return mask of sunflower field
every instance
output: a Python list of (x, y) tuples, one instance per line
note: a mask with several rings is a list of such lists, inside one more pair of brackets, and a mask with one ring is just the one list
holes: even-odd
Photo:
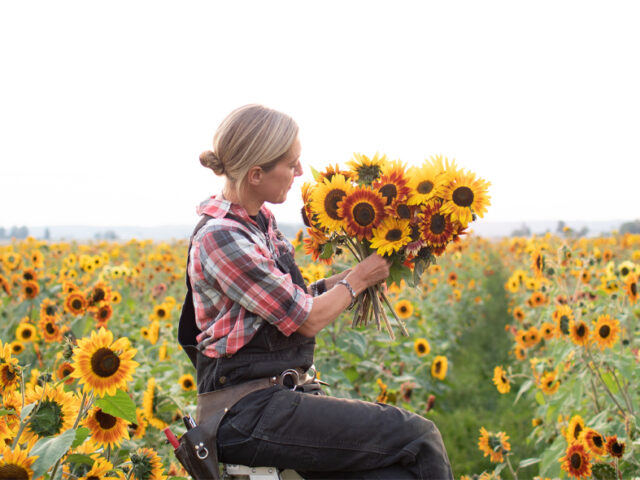
[[(396, 315), (404, 322), (410, 335), (391, 339), (382, 328), (354, 327), (348, 313), (317, 337), (316, 366), (331, 395), (397, 405), (434, 420), (444, 437), (456, 478), (554, 479), (561, 478), (627, 479), (640, 476), (640, 435), (635, 408), (640, 408), (638, 363), (640, 359), (638, 280), (640, 273), (640, 236), (628, 234), (576, 239), (568, 229), (564, 234), (490, 240), (471, 235), (448, 246), (445, 254), (425, 270), (414, 288), (401, 281), (389, 285), (385, 293)], [(195, 412), (196, 386), (193, 367), (177, 343), (177, 323), (185, 289), (186, 240), (164, 244), (140, 239), (126, 242), (52, 243), (30, 238), (0, 246), (0, 387), (2, 395), (0, 430), (0, 478), (44, 479), (144, 479), (187, 478), (163, 432), (167, 426), (179, 437), (186, 430), (181, 417)], [(302, 233), (292, 240), (304, 278), (310, 282), (350, 266), (348, 257), (337, 252), (331, 266), (306, 253)]]

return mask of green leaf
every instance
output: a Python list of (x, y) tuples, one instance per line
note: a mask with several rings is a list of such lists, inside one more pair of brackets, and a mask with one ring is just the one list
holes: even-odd
[(71, 447), (75, 448), (83, 443), (88, 436), (90, 432), (88, 428), (84, 427), (81, 427), (76, 430), (76, 433), (75, 438)]
[(616, 480), (617, 476), (616, 477), (616, 472), (614, 468), (607, 464), (601, 463), (595, 463), (592, 467), (592, 478), (596, 480)]
[(538, 391), (535, 396), (535, 399), (539, 405), (544, 405), (546, 402), (544, 396), (541, 391)]
[(532, 387), (534, 383), (533, 382), (532, 380), (526, 380), (521, 386), (514, 401), (514, 404), (518, 402), (519, 398)]
[(76, 433), (74, 429), (70, 429), (55, 437), (47, 437), (40, 440), (35, 444), (30, 453), (30, 456), (38, 456), (31, 467), (33, 471), (33, 478), (40, 478), (69, 450), (75, 438)]
[(20, 422), (24, 421), (26, 417), (30, 414), (34, 407), (36, 406), (37, 402), (36, 402), (23, 406), (20, 417)]
[(313, 177), (316, 182), (318, 181), (320, 176), (320, 172), (319, 172), (312, 166), (310, 166), (310, 169)]
[(519, 464), (518, 468), (522, 468), (533, 465), (538, 463), (542, 460), (541, 459), (536, 457), (532, 457), (532, 458), (523, 459)]
[(602, 374), (602, 378), (605, 384), (612, 394), (616, 394), (618, 391), (618, 387), (614, 379), (612, 374), (608, 372), (606, 372)]
[(12, 414), (16, 414), (16, 411), (12, 409), (10, 409), (0, 408), (0, 416), (10, 415)]
[(89, 455), (81, 454), (72, 454), (67, 456), (65, 460), (65, 464), (68, 462), (74, 464), (83, 464), (91, 466), (96, 462)]
[(137, 423), (136, 412), (136, 408), (135, 404), (128, 395), (127, 393), (121, 390), (117, 390), (115, 396), (106, 396), (100, 399), (96, 399), (94, 403), (105, 413), (124, 419), (132, 423)]
[(331, 243), (328, 243), (324, 245), (322, 253), (320, 256), (321, 259), (330, 259), (333, 254), (333, 249)]
[(345, 377), (346, 376), (349, 380), (352, 384), (358, 377), (358, 373), (355, 367), (351, 367), (344, 370)]

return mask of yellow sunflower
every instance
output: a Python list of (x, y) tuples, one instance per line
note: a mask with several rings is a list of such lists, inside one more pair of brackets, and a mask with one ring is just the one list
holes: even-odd
[(414, 345), (414, 349), (416, 353), (419, 357), (422, 356), (428, 355), (431, 350), (431, 348), (429, 342), (424, 338), (419, 338), (415, 340)]
[(345, 164), (355, 173), (357, 183), (361, 185), (370, 185), (380, 177), (383, 166), (385, 166), (388, 160), (385, 154), (381, 158), (377, 153), (371, 158), (359, 153), (353, 153), (354, 158)]
[(47, 317), (56, 318), (60, 312), (59, 313), (59, 308), (57, 304), (53, 300), (49, 298), (45, 298), (41, 303), (40, 308), (40, 317)]
[(164, 429), (168, 424), (156, 416), (155, 408), (157, 403), (156, 381), (154, 377), (150, 377), (147, 383), (147, 387), (143, 395), (143, 411), (146, 419), (151, 425), (160, 430)]
[(571, 321), (569, 327), (571, 339), (574, 344), (581, 346), (587, 346), (590, 336), (589, 328), (585, 322), (581, 320), (577, 321), (573, 320), (575, 321)]
[(597, 343), (598, 347), (602, 350), (613, 347), (617, 340), (620, 330), (619, 321), (610, 317), (608, 314), (603, 314), (598, 317), (594, 324), (594, 329), (592, 333), (592, 339), (594, 343)]
[(39, 250), (35, 250), (31, 252), (31, 260), (33, 264), (34, 267), (38, 269), (42, 269), (44, 266), (44, 254)]
[(62, 340), (62, 333), (60, 325), (56, 322), (56, 317), (44, 317), (39, 320), (38, 325), (42, 336), (46, 343), (59, 342)]
[(336, 175), (330, 180), (325, 179), (322, 183), (318, 183), (311, 194), (311, 208), (314, 217), (321, 226), (332, 232), (339, 231), (346, 226), (344, 219), (339, 213), (339, 208), (342, 201), (353, 189), (352, 185), (347, 180), (343, 175)]
[(511, 446), (508, 441), (509, 437), (505, 432), (501, 432), (495, 433), (487, 431), (483, 426), (480, 430), (481, 435), (478, 442), (478, 446), (485, 456), (489, 456), (491, 462), (500, 463), (504, 461), (503, 453), (507, 453), (511, 450)]
[(413, 304), (408, 300), (400, 300), (394, 305), (394, 309), (399, 318), (403, 319), (407, 319), (411, 317), (413, 313), (414, 309)]
[(12, 357), (11, 343), (4, 343), (4, 345), (0, 339), (0, 384), (1, 390), (5, 389), (9, 390), (13, 387), (18, 384), (20, 377), (20, 368), (18, 364), (18, 360)]
[(639, 296), (638, 287), (638, 277), (635, 273), (631, 273), (626, 276), (625, 281), (624, 289), (627, 294), (630, 304), (633, 305), (637, 302)]
[(80, 480), (107, 480), (115, 478), (107, 475), (114, 468), (112, 463), (105, 459), (101, 457), (97, 456), (91, 456), (94, 458), (94, 462), (91, 468)]
[(553, 339), (556, 333), (556, 328), (552, 323), (548, 322), (543, 322), (543, 323), (540, 327), (539, 331), (541, 335), (545, 340), (548, 340)]
[(575, 415), (570, 419), (568, 428), (564, 433), (568, 444), (572, 443), (579, 440), (582, 433), (585, 429), (585, 424), (583, 418), (579, 415)]
[(16, 270), (20, 265), (22, 261), (21, 255), (12, 251), (8, 251), (3, 254), (2, 258), (2, 262), (7, 270)]
[(409, 243), (411, 230), (409, 220), (398, 219), (387, 217), (378, 227), (373, 229), (373, 236), (371, 240), (371, 248), (376, 249), (378, 254), (382, 256), (396, 252)]
[(45, 382), (43, 386), (37, 385), (27, 389), (25, 395), (25, 404), (34, 403), (39, 402), (37, 410), (29, 418), (28, 423), (23, 432), (25, 441), (30, 441), (35, 438), (40, 438), (58, 435), (72, 427), (78, 414), (79, 406), (78, 398), (71, 392), (66, 392), (63, 385), (54, 386)]
[(466, 173), (462, 170), (457, 172), (453, 176), (442, 188), (442, 197), (445, 201), (442, 207), (442, 212), (451, 215), (452, 219), (465, 226), (472, 221), (474, 214), (482, 218), (487, 210), (487, 206), (490, 205), (490, 198), (487, 194), (490, 183), (480, 178), (476, 179), (475, 173), (470, 172)]
[(550, 395), (556, 393), (560, 385), (560, 380), (557, 379), (557, 374), (556, 370), (551, 372), (545, 372), (542, 376), (540, 380), (540, 388), (545, 394)]
[(121, 302), (122, 298), (122, 297), (120, 293), (116, 291), (112, 291), (110, 302), (114, 304), (118, 304)]
[(499, 393), (504, 394), (508, 393), (510, 390), (510, 383), (509, 379), (506, 374), (506, 371), (500, 366), (496, 366), (494, 369), (493, 381)]
[(422, 239), (429, 245), (437, 247), (444, 246), (452, 240), (454, 233), (455, 227), (449, 215), (445, 215), (441, 210), (441, 202), (438, 200), (422, 207), (419, 216), (421, 220), (420, 225), (421, 227)]
[(382, 167), (382, 174), (373, 184), (374, 190), (380, 194), (385, 200), (385, 205), (388, 206), (405, 203), (409, 197), (410, 189), (407, 184), (407, 179), (405, 176), (405, 166), (399, 161), (394, 161), (388, 163)]
[(351, 190), (343, 199), (338, 209), (338, 216), (344, 220), (344, 225), (346, 232), (351, 236), (355, 236), (359, 241), (364, 239), (371, 240), (373, 229), (379, 226), (385, 216), (384, 205), (385, 207), (385, 200), (380, 194), (366, 187), (358, 187)]
[(178, 381), (183, 391), (192, 391), (196, 390), (196, 384), (194, 378), (191, 374), (185, 374), (180, 377)]
[(429, 203), (432, 199), (436, 198), (447, 179), (447, 177), (441, 165), (436, 164), (432, 161), (425, 161), (421, 167), (414, 167), (410, 168), (407, 174), (409, 180), (408, 184), (409, 190), (409, 194), (408, 205), (420, 205)]
[(129, 455), (132, 463), (132, 480), (165, 480), (167, 477), (163, 473), (163, 467), (162, 462), (156, 451), (150, 448), (140, 448)]
[(595, 455), (602, 456), (606, 455), (606, 443), (604, 437), (600, 433), (593, 429), (588, 427), (582, 432), (581, 437), (582, 439), (591, 453)]
[(576, 441), (577, 442), (570, 443), (564, 456), (558, 460), (562, 463), (561, 468), (567, 472), (571, 477), (578, 478), (586, 478), (591, 476), (591, 458), (584, 445), (580, 442)]
[(523, 322), (526, 317), (524, 310), (519, 306), (516, 306), (513, 311), (513, 315), (516, 320), (521, 323)]
[(12, 353), (15, 355), (19, 355), (23, 352), (25, 348), (24, 344), (19, 341), (15, 341), (11, 342), (10, 346), (11, 346)]
[(119, 447), (123, 440), (129, 439), (128, 427), (129, 423), (122, 418), (116, 417), (104, 412), (99, 407), (94, 406), (85, 419), (83, 423), (90, 431), (92, 440), (101, 446), (111, 446), (112, 448)]
[(136, 424), (128, 424), (128, 430), (130, 437), (136, 439), (143, 438), (145, 434), (148, 423), (144, 416), (143, 410), (139, 408), (136, 408)]
[(440, 380), (444, 380), (446, 376), (448, 367), (448, 361), (446, 357), (438, 355), (434, 359), (431, 368), (431, 375), (435, 378)]
[(544, 250), (538, 246), (531, 254), (531, 262), (532, 268), (535, 274), (536, 278), (540, 279), (544, 276), (545, 268), (545, 257)]
[(32, 466), (34, 462), (38, 457), (36, 456), (29, 456), (29, 452), (33, 445), (30, 445), (23, 449), (18, 445), (14, 448), (4, 444), (0, 444), (0, 478), (5, 479), (12, 479), (29, 480), (33, 479), (33, 473)]
[(29, 323), (20, 323), (16, 330), (16, 339), (22, 342), (31, 342), (37, 339), (37, 330), (35, 326)]
[(565, 336), (570, 334), (570, 325), (574, 319), (574, 315), (572, 309), (567, 305), (559, 305), (553, 313), (552, 316), (556, 323), (557, 335), (560, 339), (563, 335)]
[(118, 389), (126, 389), (128, 381), (133, 379), (132, 375), (135, 369), (139, 364), (132, 360), (138, 350), (130, 347), (129, 341), (126, 337), (120, 338), (114, 342), (112, 333), (101, 327), (97, 332), (92, 330), (90, 338), (85, 337), (78, 340), (73, 356), (73, 366), (74, 370), (70, 375), (74, 378), (78, 378), (85, 392), (93, 391), (98, 397), (102, 397), (106, 394), (114, 395)]

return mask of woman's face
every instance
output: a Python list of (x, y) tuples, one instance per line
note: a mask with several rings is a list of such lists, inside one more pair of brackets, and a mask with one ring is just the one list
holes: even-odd
[(269, 171), (263, 173), (262, 181), (260, 183), (260, 192), (264, 201), (276, 204), (282, 203), (286, 200), (287, 194), (291, 187), (295, 177), (302, 175), (302, 167), (300, 161), (301, 145), (299, 139), (296, 138), (285, 157), (277, 163), (275, 167)]

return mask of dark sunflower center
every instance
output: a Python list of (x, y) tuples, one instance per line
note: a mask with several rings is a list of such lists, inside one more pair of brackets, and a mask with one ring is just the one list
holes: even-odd
[(31, 329), (26, 329), (22, 331), (22, 337), (23, 339), (27, 339), (31, 338), (33, 331), (32, 333)]
[(78, 310), (82, 308), (82, 304), (81, 300), (77, 299), (74, 299), (71, 303), (71, 305), (73, 309)]
[(89, 476), (88, 475), (87, 480), (99, 480), (101, 479), (97, 476), (91, 475), (93, 476)]
[(49, 316), (53, 316), (55, 314), (56, 310), (54, 306), (48, 305), (45, 309), (45, 313)]
[(624, 450), (624, 448), (621, 443), (617, 442), (613, 442), (612, 445), (611, 449), (614, 454), (618, 456), (622, 454)]
[(183, 382), (184, 388), (191, 388), (193, 385), (192, 381), (189, 379), (185, 379)]
[(394, 242), (400, 240), (402, 237), (402, 231), (399, 229), (391, 229), (386, 233), (385, 238), (387, 241)]
[(416, 190), (421, 194), (426, 194), (430, 193), (433, 189), (434, 185), (430, 180), (425, 180), (421, 182), (417, 186)]
[(113, 351), (107, 348), (100, 348), (91, 356), (91, 365), (93, 373), (104, 378), (109, 377), (116, 373), (120, 365), (120, 359)]
[(439, 361), (437, 361), (435, 367), (435, 371), (436, 373), (440, 373), (442, 366), (441, 362)]
[(33, 280), (34, 278), (33, 274), (30, 272), (26, 272), (23, 274), (23, 278), (26, 280)]
[(544, 266), (544, 261), (542, 255), (538, 255), (536, 258), (536, 265), (537, 269), (542, 270)]
[(56, 331), (55, 327), (51, 322), (47, 322), (45, 329), (48, 334), (54, 334)]
[(418, 346), (418, 352), (421, 353), (425, 353), (426, 351), (426, 347), (423, 343), (419, 343)]
[(0, 479), (15, 480), (27, 480), (31, 477), (26, 470), (22, 467), (14, 464), (6, 464), (0, 467)]
[(99, 315), (101, 319), (104, 319), (108, 317), (109, 313), (108, 309), (104, 308), (100, 310)]
[(25, 290), (27, 294), (28, 295), (32, 295), (34, 291), (32, 287), (31, 286), (27, 286), (25, 289)]
[(386, 200), (386, 205), (390, 205), (395, 197), (397, 196), (397, 189), (395, 185), (393, 184), (387, 184), (380, 188), (379, 190), (381, 195), (385, 197), (387, 201)]
[(502, 443), (499, 437), (495, 436), (491, 436), (489, 439), (489, 444), (493, 451), (498, 451), (502, 449)]
[(469, 207), (473, 202), (474, 198), (474, 194), (472, 190), (468, 187), (459, 187), (454, 190), (452, 195), (452, 199), (457, 206), (464, 207)]
[(95, 415), (96, 420), (102, 429), (107, 430), (111, 429), (115, 426), (117, 422), (117, 418), (100, 410), (98, 410)]
[(405, 219), (410, 219), (411, 217), (411, 212), (408, 206), (404, 204), (401, 204), (397, 207), (396, 212), (400, 218)]
[(584, 324), (579, 324), (581, 325), (577, 328), (576, 332), (579, 337), (583, 337), (585, 335), (586, 331)]
[(608, 337), (610, 333), (610, 328), (608, 325), (604, 325), (600, 327), (599, 332), (600, 337), (603, 338), (603, 339)]
[(436, 214), (431, 217), (430, 228), (430, 232), (437, 235), (443, 233), (445, 229), (446, 223), (444, 215), (440, 214)]
[(603, 443), (603, 440), (601, 436), (599, 435), (595, 435), (592, 437), (592, 441), (595, 446), (599, 448), (602, 447)]
[(4, 382), (4, 383), (8, 383), (12, 381), (16, 378), (16, 371), (9, 365), (7, 365), (7, 367), (2, 369), (2, 375)]
[(401, 313), (405, 314), (408, 310), (408, 308), (404, 305), (402, 305), (399, 309)]
[(506, 384), (507, 382), (507, 380), (505, 376), (503, 375), (501, 375), (501, 382)]
[(637, 294), (637, 284), (635, 283), (631, 283), (630, 288), (630, 290), (632, 294), (632, 296), (636, 296)]
[(575, 440), (576, 438), (577, 440), (582, 430), (582, 428), (580, 424), (577, 424), (574, 429), (574, 432), (573, 432)]
[(569, 319), (566, 315), (562, 315), (560, 319), (560, 326), (562, 333), (566, 335), (569, 334)]
[(371, 204), (362, 202), (355, 205), (352, 211), (355, 222), (361, 226), (367, 226), (371, 224), (375, 219), (375, 210)]
[(163, 309), (158, 309), (157, 314), (158, 317), (160, 318), (164, 318), (166, 315), (166, 311)]
[(579, 470), (582, 464), (582, 456), (578, 453), (573, 453), (570, 458), (570, 462), (572, 467), (577, 470)]
[(551, 388), (553, 384), (553, 380), (549, 380), (547, 383), (547, 387), (550, 388)]
[(65, 367), (62, 371), (61, 373), (63, 378), (67, 376), (74, 371), (72, 370), (74, 369), (67, 367)]
[(105, 291), (101, 288), (96, 288), (93, 293), (93, 294), (92, 298), (93, 302), (99, 302), (105, 299)]
[(343, 198), (347, 194), (342, 190), (338, 189), (334, 189), (329, 192), (326, 196), (324, 202), (324, 208), (326, 212), (329, 217), (335, 220), (342, 220), (338, 214), (338, 204)]
[(623, 267), (621, 270), (621, 275), (624, 276), (628, 275), (630, 271), (627, 267)]
[(62, 425), (62, 409), (56, 402), (49, 400), (44, 400), (41, 404), (36, 413), (32, 417), (29, 424), (32, 431), (41, 437), (50, 436), (57, 434), (60, 432)]

